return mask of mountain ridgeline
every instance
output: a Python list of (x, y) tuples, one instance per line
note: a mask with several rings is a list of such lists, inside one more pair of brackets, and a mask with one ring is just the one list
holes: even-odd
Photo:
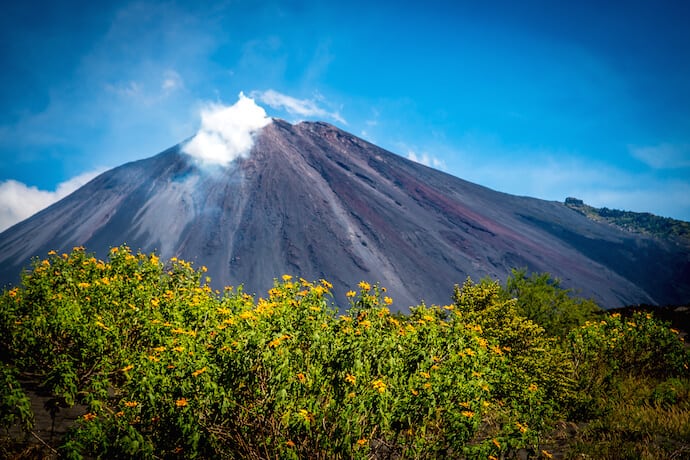
[(664, 239), (672, 239), (677, 241), (682, 244), (690, 245), (690, 222), (682, 221), (666, 217), (662, 217), (649, 213), (643, 213), (614, 209), (610, 209), (606, 207), (596, 208), (586, 204), (582, 200), (568, 196), (565, 201), (566, 206), (579, 212), (594, 221), (607, 223), (615, 226), (630, 232), (650, 235)]
[(69, 252), (73, 246), (82, 246), (104, 258), (110, 247), (126, 243), (135, 250), (156, 251), (164, 261), (174, 256), (207, 266), (215, 287), (244, 284), (245, 291), (261, 294), (271, 287), (274, 279), (285, 273), (309, 279), (324, 278), (343, 290), (334, 292), (338, 303), (346, 306), (345, 291), (362, 280), (382, 283), (400, 310), (420, 302), (447, 304), (455, 284), (487, 277), (504, 281), (515, 267), (550, 273), (582, 296), (592, 298), (607, 309), (632, 304), (678, 304), (690, 301), (690, 248), (654, 234), (635, 233), (597, 221), (566, 204), (510, 195), (485, 188), (400, 157), (328, 124), (317, 122), (290, 123), (276, 119), (258, 133), (248, 158), (239, 158), (225, 168), (199, 164), (175, 146), (153, 157), (129, 163), (106, 172), (62, 200), (0, 234), (0, 284), (15, 284), (32, 257), (43, 256), (49, 251)]

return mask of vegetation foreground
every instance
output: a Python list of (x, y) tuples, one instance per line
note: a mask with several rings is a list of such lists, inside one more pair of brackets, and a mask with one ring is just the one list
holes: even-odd
[[(690, 456), (690, 354), (679, 334), (647, 312), (626, 317), (602, 312), (590, 301), (574, 298), (547, 275), (528, 275), (517, 270), (504, 287), (493, 281), (467, 282), (456, 288), (449, 306), (415, 306), (409, 314), (391, 313), (393, 301), (382, 287), (364, 282), (348, 294), (350, 307), (342, 313), (332, 305), (329, 282), (282, 277), (263, 299), (229, 287), (223, 292), (211, 290), (205, 271), (175, 258), (163, 264), (155, 255), (134, 254), (125, 246), (113, 248), (107, 261), (98, 260), (79, 248), (62, 255), (52, 252), (23, 275), (21, 286), (3, 292), (0, 304), (0, 425), (3, 429), (0, 456), (52, 455), (67, 458), (401, 458), (680, 458)], [(30, 449), (34, 418), (26, 388), (33, 385), (51, 397), (47, 410), (83, 405), (84, 411), (63, 437)]]

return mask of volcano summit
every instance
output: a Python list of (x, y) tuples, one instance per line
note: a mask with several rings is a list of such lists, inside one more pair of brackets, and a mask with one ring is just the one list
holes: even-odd
[(0, 234), (0, 284), (15, 283), (33, 256), (45, 256), (49, 250), (67, 251), (80, 245), (104, 258), (109, 248), (125, 242), (135, 250), (156, 251), (163, 260), (174, 256), (207, 266), (216, 286), (244, 284), (246, 292), (264, 293), (283, 272), (309, 279), (323, 278), (333, 283), (339, 303), (344, 305), (344, 291), (365, 280), (386, 286), (398, 309), (424, 302), (444, 304), (449, 301), (453, 286), (470, 276), (476, 280), (485, 276), (505, 280), (512, 268), (525, 267), (532, 271), (546, 271), (561, 279), (565, 287), (573, 288), (607, 308), (639, 303), (662, 304), (687, 302), (690, 298), (690, 249), (672, 242), (631, 233), (589, 219), (561, 203), (505, 194), (465, 181), (395, 155), (321, 121), (290, 124), (276, 118), (258, 130), (249, 155), (235, 157), (228, 165), (208, 165), (185, 153), (181, 144), (152, 157), (109, 170), (62, 200)]

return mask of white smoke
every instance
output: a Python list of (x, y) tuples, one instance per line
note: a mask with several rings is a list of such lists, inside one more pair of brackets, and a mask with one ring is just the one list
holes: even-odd
[(20, 181), (10, 180), (0, 182), (0, 232), (23, 220), (63, 198), (82, 186), (104, 171), (100, 169), (84, 173), (58, 185), (54, 191), (41, 190), (34, 186), (28, 186)]
[(201, 127), (197, 134), (187, 143), (182, 147), (185, 153), (206, 163), (225, 165), (240, 157), (247, 157), (254, 143), (253, 135), (259, 130), (271, 122), (264, 109), (256, 104), (254, 100), (240, 92), (238, 101), (234, 105), (230, 106), (214, 103), (209, 104), (201, 110)]

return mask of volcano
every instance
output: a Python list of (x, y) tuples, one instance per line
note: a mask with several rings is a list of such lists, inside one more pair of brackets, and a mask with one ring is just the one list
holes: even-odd
[(125, 243), (136, 250), (158, 253), (161, 258), (179, 257), (207, 267), (216, 287), (244, 284), (245, 291), (262, 294), (284, 273), (312, 280), (323, 278), (334, 284), (337, 303), (344, 306), (344, 292), (363, 280), (384, 285), (400, 310), (419, 303), (448, 304), (454, 286), (469, 277), (505, 280), (513, 267), (550, 273), (582, 296), (591, 297), (606, 309), (631, 304), (678, 304), (690, 301), (690, 249), (675, 242), (627, 232), (589, 219), (560, 203), (505, 194), (477, 185), (401, 157), (323, 122), (290, 123), (276, 119), (258, 132), (250, 154), (222, 167), (204, 165), (184, 153), (180, 144), (157, 155), (109, 170), (62, 200), (0, 234), (0, 284), (15, 284), (32, 257), (46, 255), (49, 250), (68, 251), (79, 245), (104, 258), (110, 247)]

